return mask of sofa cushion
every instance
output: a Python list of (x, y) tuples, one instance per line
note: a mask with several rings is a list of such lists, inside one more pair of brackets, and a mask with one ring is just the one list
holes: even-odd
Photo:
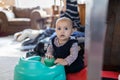
[(19, 25), (23, 26), (27, 25), (25, 26), (30, 26), (30, 19), (28, 18), (12, 18), (14, 19), (10, 19), (8, 23), (9, 25), (13, 25), (16, 26), (14, 25), (18, 26)]
[(30, 8), (25, 8), (15, 7), (14, 5), (13, 10), (13, 11), (16, 17), (19, 18), (30, 18), (30, 15), (33, 10), (40, 9), (40, 7), (39, 6)]

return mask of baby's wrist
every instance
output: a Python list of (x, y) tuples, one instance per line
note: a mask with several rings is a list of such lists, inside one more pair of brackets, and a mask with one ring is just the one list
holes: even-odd
[(65, 65), (69, 65), (69, 64), (65, 58), (64, 61)]

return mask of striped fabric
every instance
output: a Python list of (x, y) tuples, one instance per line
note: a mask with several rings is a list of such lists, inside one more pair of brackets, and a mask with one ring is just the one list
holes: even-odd
[(80, 28), (80, 19), (79, 15), (78, 8), (77, 0), (65, 0), (67, 1), (66, 4), (66, 12), (61, 12), (60, 18), (61, 17), (66, 17), (70, 18), (73, 22), (73, 27)]

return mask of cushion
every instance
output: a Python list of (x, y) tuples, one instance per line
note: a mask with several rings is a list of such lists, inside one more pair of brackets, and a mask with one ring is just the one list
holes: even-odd
[(39, 6), (30, 8), (25, 8), (15, 7), (14, 5), (13, 10), (13, 11), (15, 15), (15, 17), (20, 18), (30, 18), (30, 15), (32, 11), (36, 9), (40, 9), (40, 7)]
[(14, 26), (30, 26), (30, 18), (13, 18), (15, 19), (10, 19), (8, 24)]

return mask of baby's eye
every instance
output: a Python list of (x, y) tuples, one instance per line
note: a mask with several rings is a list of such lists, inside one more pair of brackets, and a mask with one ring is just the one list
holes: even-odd
[(68, 28), (65, 28), (65, 30), (68, 30)]
[(57, 30), (61, 30), (61, 28), (57, 28)]

